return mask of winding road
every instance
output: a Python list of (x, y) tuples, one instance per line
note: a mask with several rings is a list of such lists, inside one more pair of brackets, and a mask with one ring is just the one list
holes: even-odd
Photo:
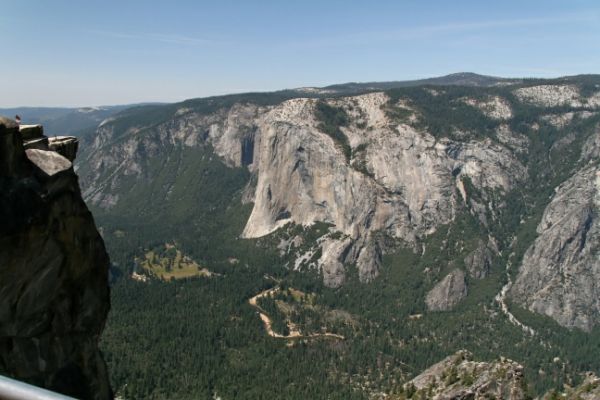
[(248, 300), (249, 304), (256, 309), (265, 327), (265, 329), (268, 335), (275, 338), (289, 339), (308, 338), (327, 337), (341, 340), (345, 340), (344, 336), (337, 334), (325, 332), (325, 333), (302, 334), (298, 329), (296, 325), (288, 321), (289, 335), (283, 335), (273, 331), (272, 326), (272, 320), (258, 304), (258, 300), (262, 297), (269, 296), (278, 292), (280, 288), (275, 286), (274, 288), (268, 289), (256, 295)]

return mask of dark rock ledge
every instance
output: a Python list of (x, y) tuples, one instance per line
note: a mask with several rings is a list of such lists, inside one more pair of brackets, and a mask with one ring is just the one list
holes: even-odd
[(10, 119), (0, 118), (0, 374), (81, 399), (109, 399), (113, 397), (109, 384), (106, 366), (98, 349), (98, 343), (110, 306), (108, 279), (109, 259), (91, 214), (82, 199), (77, 177), (72, 166), (77, 150), (77, 139), (69, 137), (46, 138), (41, 126), (20, 126)]

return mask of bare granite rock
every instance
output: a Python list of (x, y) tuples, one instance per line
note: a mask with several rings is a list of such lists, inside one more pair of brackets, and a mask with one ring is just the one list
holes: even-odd
[(507, 100), (497, 96), (491, 96), (485, 99), (480, 99), (466, 98), (463, 100), (465, 103), (478, 109), (484, 114), (492, 119), (505, 120), (512, 118), (513, 114), (510, 104)]
[(517, 98), (523, 102), (539, 106), (550, 107), (566, 106), (577, 107), (596, 108), (600, 106), (600, 91), (589, 97), (583, 97), (576, 85), (564, 84), (562, 85), (542, 85), (519, 88), (513, 91)]
[(72, 163), (67, 159), (61, 155), (51, 150), (27, 149), (25, 151), (28, 159), (47, 175), (52, 176), (61, 172), (66, 171), (72, 168)]
[[(381, 109), (388, 99), (382, 92), (348, 98), (331, 100), (331, 105), (347, 109), (353, 123), (343, 129), (351, 146), (356, 149), (364, 149), (348, 161), (333, 139), (319, 130), (314, 115), (315, 100), (295, 99), (284, 102), (267, 113), (259, 124), (260, 143), (255, 153), (258, 178), (254, 199), (254, 207), (243, 233), (243, 237), (261, 237), (290, 222), (306, 225), (319, 221), (328, 222), (353, 241), (350, 262), (357, 262), (361, 278), (366, 281), (376, 275), (379, 267), (377, 252), (364, 247), (370, 242), (372, 232), (383, 231), (412, 245), (418, 238), (434, 232), (439, 225), (449, 223), (462, 205), (461, 195), (458, 190), (462, 177), (468, 177), (477, 187), (507, 191), (527, 176), (526, 170), (509, 150), (488, 140), (464, 142), (455, 142), (448, 139), (437, 140), (428, 133), (403, 124), (394, 125)], [(319, 265), (328, 271), (341, 269), (340, 263), (324, 253)], [(357, 160), (364, 166), (362, 170), (355, 167)]]
[(434, 365), (404, 385), (405, 392), (413, 399), (448, 400), (465, 399), (480, 400), (489, 399), (522, 400), (528, 398), (523, 373), (523, 367), (514, 361), (503, 358), (493, 362), (481, 362), (473, 361), (472, 356), (469, 352), (462, 350)]
[(465, 279), (465, 275), (463, 271), (459, 269), (456, 269), (451, 272), (434, 287), (426, 296), (426, 302), (427, 306), (430, 311), (448, 311), (458, 304), (467, 294), (467, 287)]

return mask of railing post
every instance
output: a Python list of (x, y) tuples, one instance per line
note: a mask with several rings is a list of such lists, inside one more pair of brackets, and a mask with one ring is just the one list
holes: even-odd
[(44, 389), (16, 380), (0, 375), (0, 399), (5, 400), (76, 400), (76, 399)]

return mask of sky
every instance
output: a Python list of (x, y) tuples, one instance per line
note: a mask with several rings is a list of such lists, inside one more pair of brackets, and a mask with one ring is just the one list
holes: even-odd
[(465, 71), (504, 77), (553, 77), (586, 73), (600, 73), (600, 1), (596, 0), (500, 0), (391, 1), (331, 0), (148, 1), (126, 0), (0, 0), (0, 46), (3, 50), (0, 65), (0, 107), (33, 106), (90, 106), (154, 102), (172, 102), (211, 95), (357, 82), (417, 79)]

